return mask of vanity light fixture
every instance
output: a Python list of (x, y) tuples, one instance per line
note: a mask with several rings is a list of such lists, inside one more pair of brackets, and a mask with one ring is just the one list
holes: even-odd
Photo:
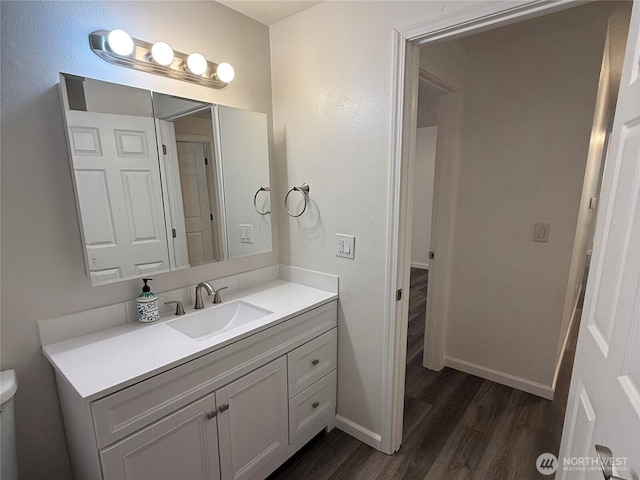
[(174, 51), (167, 43), (163, 42), (157, 42), (152, 45), (150, 53), (150, 59), (156, 63), (163, 66), (170, 66), (173, 62), (175, 58)]
[(226, 83), (230, 82), (234, 79), (235, 75), (235, 71), (231, 65), (227, 63), (222, 63), (217, 66), (216, 73), (218, 79)]
[(173, 50), (166, 42), (157, 42), (152, 44), (133, 38), (123, 30), (101, 31), (92, 32), (89, 36), (91, 50), (104, 60), (114, 64), (169, 77), (219, 89), (224, 87), (235, 77), (235, 72), (232, 66), (227, 63), (217, 64), (209, 61), (202, 55), (198, 53), (185, 54)]
[(134, 43), (132, 37), (128, 33), (124, 31), (119, 29), (114, 30), (110, 31), (107, 37), (107, 44), (110, 50), (114, 53), (121, 56), (130, 56), (134, 49)]
[(186, 69), (190, 72), (196, 75), (202, 75), (206, 72), (207, 68), (207, 61), (204, 56), (198, 53), (192, 53), (188, 55), (186, 62)]

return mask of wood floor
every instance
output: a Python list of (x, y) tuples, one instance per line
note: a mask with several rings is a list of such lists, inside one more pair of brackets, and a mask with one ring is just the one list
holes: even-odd
[(295, 479), (362, 479), (371, 480), (394, 479), (460, 480), (464, 479), (491, 480), (549, 479), (536, 471), (535, 460), (543, 452), (558, 453), (577, 335), (577, 320), (574, 324), (561, 369), (554, 401), (550, 401), (483, 379), (447, 368), (437, 373), (422, 368), (422, 356), (427, 280), (427, 270), (412, 269), (403, 440), (402, 448), (392, 456), (385, 455), (336, 429), (327, 434), (320, 434), (271, 476), (268, 480)]

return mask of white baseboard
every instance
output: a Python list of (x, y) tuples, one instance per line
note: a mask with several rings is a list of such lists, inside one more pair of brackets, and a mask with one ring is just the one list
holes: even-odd
[(414, 262), (412, 261), (410, 265), (411, 265), (412, 268), (424, 269), (429, 270), (429, 265), (428, 263), (424, 263)]
[(336, 414), (336, 427), (355, 438), (372, 447), (378, 450), (381, 450), (381, 436), (354, 422), (346, 418)]
[(554, 391), (551, 386), (542, 384), (528, 380), (506, 373), (459, 359), (445, 356), (445, 365), (451, 368), (467, 373), (514, 388), (546, 399), (552, 400), (554, 396)]
[(575, 319), (576, 312), (578, 304), (582, 291), (583, 285), (581, 285), (577, 295), (572, 312), (570, 322), (567, 330), (565, 336), (559, 357), (557, 363), (554, 375), (553, 384), (553, 389), (555, 392), (557, 380), (564, 356), (566, 348)]

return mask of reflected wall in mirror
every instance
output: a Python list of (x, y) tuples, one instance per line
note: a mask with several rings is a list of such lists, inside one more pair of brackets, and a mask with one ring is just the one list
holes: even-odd
[(269, 156), (266, 114), (242, 110), (219, 105), (215, 107), (217, 123), (216, 133), (217, 137), (218, 155), (221, 159), (225, 209), (225, 223), (229, 258), (235, 258), (272, 251), (271, 217), (269, 213), (271, 209), (270, 200)]
[(162, 197), (162, 192), (151, 94), (147, 91), (69, 75), (62, 75), (61, 92), (64, 107), (72, 169), (76, 191), (76, 199), (88, 272), (94, 285), (107, 283), (169, 271), (170, 267)]
[(272, 248), (270, 205), (269, 152), (266, 114), (236, 109), (71, 75), (61, 74), (61, 90), (86, 266), (94, 286), (228, 259), (269, 252)]

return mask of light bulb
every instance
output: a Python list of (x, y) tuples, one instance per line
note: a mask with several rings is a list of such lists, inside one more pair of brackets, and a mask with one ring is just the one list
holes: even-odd
[(235, 72), (233, 68), (230, 64), (226, 63), (222, 63), (217, 66), (216, 73), (219, 80), (226, 83), (231, 82), (235, 76)]
[(187, 67), (190, 72), (196, 75), (201, 75), (205, 73), (207, 69), (208, 64), (206, 59), (201, 54), (197, 53), (191, 53), (187, 58)]
[(116, 29), (111, 31), (108, 35), (107, 39), (108, 45), (110, 50), (119, 55), (124, 56), (129, 56), (134, 50), (134, 44), (133, 40), (130, 35), (126, 32), (120, 29)]
[(163, 42), (157, 42), (152, 45), (151, 51), (151, 57), (154, 62), (160, 65), (167, 66), (172, 65), (174, 58), (174, 51), (167, 43)]

